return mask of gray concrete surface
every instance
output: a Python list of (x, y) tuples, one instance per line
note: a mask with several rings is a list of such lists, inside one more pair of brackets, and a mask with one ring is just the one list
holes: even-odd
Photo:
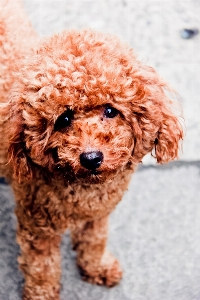
[[(130, 187), (128, 191), (110, 218), (110, 230), (108, 248), (120, 259), (124, 272), (124, 277), (119, 285), (110, 289), (82, 282), (75, 264), (75, 254), (71, 249), (68, 232), (63, 238), (62, 247), (62, 283), (61, 300), (194, 300), (200, 300), (200, 213), (199, 196), (200, 174), (200, 163), (193, 164), (173, 165), (166, 167), (144, 167), (134, 174)], [(16, 262), (19, 250), (15, 240), (15, 231), (16, 221), (13, 213), (14, 201), (9, 187), (2, 184), (0, 190), (0, 300), (20, 300), (22, 281), (22, 277)]]
[[(143, 61), (155, 67), (158, 71), (180, 95), (180, 100), (183, 105), (187, 129), (187, 133), (179, 163), (173, 163), (163, 167), (151, 166), (152, 160), (148, 158), (144, 159), (147, 166), (142, 167), (134, 175), (128, 191), (121, 202), (113, 213), (110, 220), (110, 231), (108, 247), (120, 259), (124, 272), (124, 277), (119, 285), (110, 289), (91, 285), (81, 281), (75, 265), (75, 254), (71, 249), (68, 232), (63, 238), (62, 247), (62, 283), (61, 300), (192, 300), (200, 300), (200, 207), (199, 203), (200, 187), (200, 124), (199, 120), (200, 106), (200, 35), (190, 40), (180, 39), (179, 32), (184, 27), (200, 27), (200, 0), (171, 1), (165, 0), (155, 1), (151, 0), (131, 1), (126, 0), (24, 0), (25, 7), (37, 31), (42, 35), (47, 35), (68, 28), (92, 27), (102, 31), (111, 32), (119, 36), (130, 43)], [(19, 249), (15, 241), (15, 235), (16, 221), (13, 213), (14, 207), (13, 195), (8, 185), (0, 183), (0, 300), (20, 300), (23, 280), (17, 265), (17, 257)]]

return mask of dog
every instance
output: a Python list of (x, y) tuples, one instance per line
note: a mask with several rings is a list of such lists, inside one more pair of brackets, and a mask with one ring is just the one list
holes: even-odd
[(119, 263), (106, 248), (109, 215), (121, 199), (128, 186), (132, 174), (147, 153), (151, 153), (161, 165), (177, 158), (181, 142), (184, 136), (178, 102), (169, 98), (169, 88), (152, 67), (145, 65), (138, 60), (132, 49), (113, 35), (100, 33), (92, 30), (66, 31), (45, 39), (38, 38), (21, 6), (20, 0), (0, 0), (0, 66), (1, 70), (0, 93), (1, 108), (0, 113), (0, 171), (2, 176), (6, 177), (14, 192), (16, 202), (17, 228), (17, 241), (21, 249), (19, 264), (25, 278), (23, 300), (58, 300), (60, 287), (60, 254), (59, 250), (62, 232), (70, 228), (73, 248), (77, 253), (77, 263), (83, 278), (89, 282), (109, 286), (117, 285), (123, 274)]

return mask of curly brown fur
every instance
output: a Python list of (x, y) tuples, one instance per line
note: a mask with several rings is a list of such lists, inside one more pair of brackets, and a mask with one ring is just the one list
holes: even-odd
[[(132, 174), (145, 155), (150, 152), (154, 153), (158, 163), (165, 163), (178, 157), (179, 142), (183, 137), (183, 132), (178, 115), (175, 111), (176, 103), (169, 99), (165, 92), (169, 88), (158, 76), (154, 69), (139, 62), (131, 48), (111, 35), (98, 33), (92, 30), (66, 31), (40, 42), (28, 22), (20, 7), (19, 1), (15, 1), (15, 14), (12, 7), (14, 2), (10, 0), (0, 0), (1, 17), (0, 22), (0, 69), (6, 71), (1, 73), (0, 91), (1, 99), (0, 123), (1, 144), (0, 149), (0, 171), (11, 183), (16, 198), (16, 214), (18, 218), (17, 240), (21, 248), (20, 265), (25, 277), (25, 283), (23, 299), (48, 300), (59, 299), (60, 265), (59, 247), (61, 235), (67, 227), (71, 229), (73, 246), (77, 253), (77, 262), (84, 278), (90, 282), (110, 286), (117, 284), (122, 275), (119, 263), (106, 249), (107, 231), (107, 220), (110, 213), (121, 199), (127, 187)], [(14, 26), (17, 20), (19, 27)]]

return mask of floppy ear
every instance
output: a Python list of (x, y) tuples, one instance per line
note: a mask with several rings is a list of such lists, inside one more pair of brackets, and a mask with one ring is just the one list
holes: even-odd
[(152, 156), (156, 158), (159, 164), (166, 163), (177, 158), (181, 141), (184, 135), (183, 131), (183, 127), (181, 123), (182, 115), (182, 111), (181, 106), (176, 97), (172, 97), (175, 99), (170, 99), (173, 94), (173, 92), (164, 81), (160, 79), (155, 70), (151, 67), (140, 65), (140, 76), (134, 77), (134, 83), (135, 93), (132, 102), (132, 110), (135, 116), (133, 127), (134, 128), (135, 144), (133, 155), (137, 160), (141, 160), (146, 154), (150, 152)]
[(8, 115), (11, 115), (7, 121), (8, 139), (8, 164), (11, 166), (14, 178), (18, 179), (20, 182), (25, 179), (31, 179), (33, 175), (34, 166), (31, 160), (28, 156), (26, 152), (26, 147), (24, 139), (24, 128), (22, 114), (22, 110), (18, 104), (14, 105), (10, 103), (7, 107), (8, 111)]
[(182, 126), (178, 117), (174, 115), (169, 111), (168, 114), (166, 113), (163, 114), (163, 119), (160, 126), (159, 130), (157, 133), (157, 137), (154, 142), (155, 146), (155, 156), (157, 160), (158, 163), (163, 164), (161, 163), (166, 163), (177, 158), (178, 158), (179, 149), (180, 147), (180, 143), (183, 138), (183, 130)]

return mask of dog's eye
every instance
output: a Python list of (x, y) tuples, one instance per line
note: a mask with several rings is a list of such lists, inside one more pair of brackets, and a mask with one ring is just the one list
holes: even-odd
[(74, 116), (74, 114), (72, 110), (68, 109), (68, 110), (64, 112), (64, 113), (59, 116), (55, 123), (54, 128), (55, 131), (58, 131), (70, 126)]
[(107, 118), (112, 118), (116, 117), (119, 113), (120, 112), (116, 109), (110, 106), (107, 106), (104, 111), (104, 116)]

